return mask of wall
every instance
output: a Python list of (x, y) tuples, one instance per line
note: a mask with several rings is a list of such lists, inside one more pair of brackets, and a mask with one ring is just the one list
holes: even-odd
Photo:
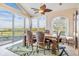
[(69, 22), (69, 36), (73, 36), (74, 28), (74, 22), (73, 15), (76, 9), (77, 8), (69, 8), (71, 9), (67, 9), (59, 11), (54, 11), (56, 12), (53, 11), (46, 14), (47, 18), (47, 29), (51, 31), (52, 31), (51, 23), (53, 19), (54, 18), (59, 16), (63, 16), (68, 18)]

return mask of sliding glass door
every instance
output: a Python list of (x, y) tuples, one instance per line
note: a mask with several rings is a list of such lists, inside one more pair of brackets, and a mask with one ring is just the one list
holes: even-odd
[(12, 42), (12, 13), (0, 8), (0, 45), (6, 44), (7, 43)]
[(21, 40), (23, 38), (24, 30), (24, 18), (18, 15), (14, 15), (14, 25), (13, 23), (14, 27), (13, 25), (14, 29), (13, 27), (14, 31), (13, 29), (14, 35), (13, 41), (14, 39), (14, 41)]

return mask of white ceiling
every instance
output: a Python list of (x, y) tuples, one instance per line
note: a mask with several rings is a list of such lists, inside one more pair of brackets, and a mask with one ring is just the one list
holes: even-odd
[[(46, 3), (47, 8), (54, 10), (53, 11), (53, 12), (66, 9), (71, 8), (78, 7), (79, 5), (78, 3), (62, 3), (61, 7), (59, 4), (60, 3)], [(21, 4), (25, 9), (26, 11), (32, 15), (35, 15), (33, 10), (30, 8), (35, 8), (39, 9), (40, 6), (44, 4), (41, 3), (21, 3)]]

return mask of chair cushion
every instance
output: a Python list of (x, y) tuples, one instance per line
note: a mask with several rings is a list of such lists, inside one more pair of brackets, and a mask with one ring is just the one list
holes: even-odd
[(67, 47), (61, 46), (60, 45), (59, 49), (65, 49)]

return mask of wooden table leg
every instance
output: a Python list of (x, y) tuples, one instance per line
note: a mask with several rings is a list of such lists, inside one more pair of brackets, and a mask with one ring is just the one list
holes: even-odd
[(56, 40), (52, 40), (52, 53), (56, 54), (57, 45), (57, 41)]

